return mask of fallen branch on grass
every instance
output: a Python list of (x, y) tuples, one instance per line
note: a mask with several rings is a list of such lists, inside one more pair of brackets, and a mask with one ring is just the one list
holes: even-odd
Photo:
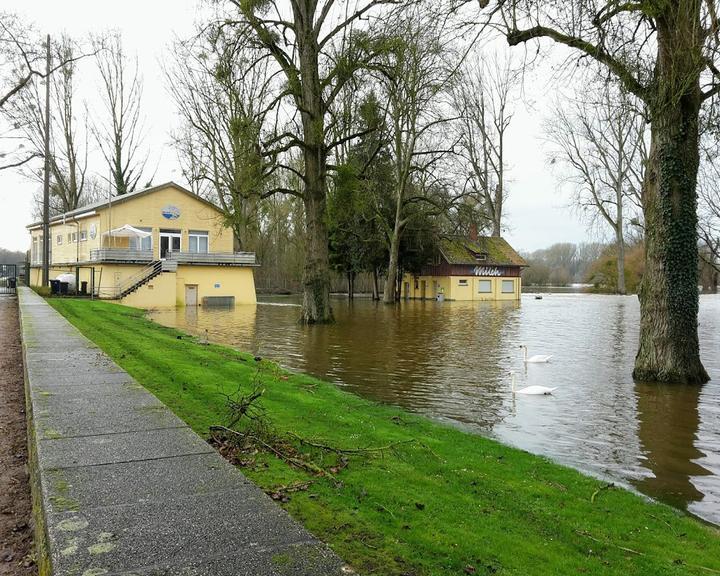
[(304, 470), (311, 473), (330, 478), (333, 482), (338, 483), (337, 478), (330, 472), (310, 462), (283, 452), (271, 444), (263, 440), (257, 436), (248, 432), (239, 432), (224, 426), (218, 425), (210, 426), (211, 433), (217, 431), (232, 435), (243, 440), (249, 440), (262, 447), (290, 465)]
[(595, 499), (602, 491), (614, 488), (616, 484), (612, 483), (608, 483), (595, 491), (592, 495), (590, 501), (592, 503), (594, 503)]
[(291, 432), (287, 435), (297, 440), (303, 445), (304, 445), (339, 454), (362, 454), (379, 452), (383, 453), (388, 450), (392, 450), (398, 446), (415, 442), (415, 439), (411, 439), (394, 442), (384, 446), (361, 448), (340, 448), (309, 440)]

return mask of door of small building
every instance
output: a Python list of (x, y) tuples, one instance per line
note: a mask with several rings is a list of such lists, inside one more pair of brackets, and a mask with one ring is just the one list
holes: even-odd
[(185, 302), (186, 306), (198, 306), (198, 286), (194, 285), (186, 284), (185, 287)]
[(426, 297), (426, 282), (427, 281), (423, 280), (421, 282), (421, 299), (423, 299), (423, 301)]

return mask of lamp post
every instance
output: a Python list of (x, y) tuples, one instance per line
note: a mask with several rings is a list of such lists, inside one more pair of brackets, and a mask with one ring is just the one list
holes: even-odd
[(50, 86), (51, 60), (50, 35), (48, 34), (46, 39), (47, 43), (46, 48), (46, 74), (45, 79), (46, 83), (45, 100), (44, 171), (43, 210), (43, 239), (42, 250), (43, 256), (42, 279), (42, 285), (46, 287), (49, 283), (49, 264), (50, 248), (49, 225), (49, 200), (50, 178)]

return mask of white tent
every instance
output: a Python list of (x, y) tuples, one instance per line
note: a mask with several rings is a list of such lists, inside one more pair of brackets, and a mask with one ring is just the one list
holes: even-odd
[(113, 229), (107, 232), (103, 233), (103, 236), (107, 236), (115, 238), (144, 238), (148, 237), (152, 235), (152, 233), (138, 229), (130, 225), (126, 224), (119, 228)]

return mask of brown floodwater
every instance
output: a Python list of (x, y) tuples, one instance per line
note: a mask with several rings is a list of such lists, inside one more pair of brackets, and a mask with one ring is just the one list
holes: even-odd
[[(299, 308), (295, 298), (273, 298), (253, 306), (237, 306), (231, 309), (192, 308), (154, 311), (150, 316), (157, 322), (197, 334), (208, 332), (211, 341), (222, 342), (278, 361), (285, 366), (325, 378), (362, 396), (407, 408), (479, 432), (605, 478), (614, 480), (720, 525), (720, 295), (700, 296), (701, 355), (712, 380), (703, 387), (638, 384), (630, 378), (638, 336), (639, 305), (637, 298), (578, 294), (551, 294), (540, 300), (524, 294), (521, 303), (404, 302), (394, 308), (359, 298), (351, 303), (339, 298), (334, 300), (335, 325), (306, 327), (298, 324)], [(512, 396), (508, 371), (516, 370), (518, 387), (534, 384), (559, 387), (552, 397)], [(553, 354), (551, 363), (524, 365), (519, 344), (527, 344), (530, 354)]]

